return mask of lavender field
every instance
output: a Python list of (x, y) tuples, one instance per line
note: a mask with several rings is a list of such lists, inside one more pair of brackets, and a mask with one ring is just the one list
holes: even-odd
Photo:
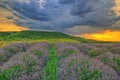
[(0, 80), (120, 80), (120, 43), (56, 43), (36, 42), (31, 43), (25, 42), (15, 42), (17, 43), (12, 43), (4, 46), (0, 48)]

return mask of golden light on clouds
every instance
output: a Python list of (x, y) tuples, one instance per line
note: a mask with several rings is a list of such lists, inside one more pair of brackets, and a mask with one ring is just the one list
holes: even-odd
[[(0, 31), (17, 31), (28, 30), (28, 28), (23, 27), (19, 26), (14, 23), (14, 19), (15, 19), (17, 19), (17, 17), (13, 16), (13, 14), (11, 12), (4, 9), (0, 8)], [(8, 17), (11, 16), (15, 18), (13, 19), (9, 19), (6, 17)]]
[(120, 17), (120, 0), (115, 0), (115, 7), (114, 5), (113, 9), (118, 17), (119, 15)]
[(83, 37), (83, 38), (96, 40), (103, 41), (111, 41), (120, 42), (120, 31), (115, 31), (107, 30), (99, 33), (87, 34), (88, 33), (81, 35), (74, 35), (76, 36)]

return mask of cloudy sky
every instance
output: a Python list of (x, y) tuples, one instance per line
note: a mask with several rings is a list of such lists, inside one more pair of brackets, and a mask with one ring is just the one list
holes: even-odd
[[(118, 34), (120, 29), (120, 0), (0, 0), (0, 30), (24, 30), (28, 29), (39, 30), (52, 30), (59, 31), (75, 35), (81, 35), (86, 37), (86, 35), (91, 35), (88, 37), (92, 37), (90, 36), (97, 33), (104, 33), (109, 32), (109, 33), (113, 31)], [(120, 37), (118, 36), (116, 35), (116, 37)]]

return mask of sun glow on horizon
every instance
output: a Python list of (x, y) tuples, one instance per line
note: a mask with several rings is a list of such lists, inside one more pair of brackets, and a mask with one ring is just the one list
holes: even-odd
[(82, 35), (74, 35), (76, 36), (88, 39), (91, 39), (101, 41), (107, 41), (120, 42), (120, 31), (119, 31), (105, 30), (105, 31), (98, 33), (91, 33), (93, 34), (86, 33)]
[(9, 32), (16, 31), (29, 30), (28, 28), (18, 26), (14, 24), (8, 24), (10, 25), (5, 24), (7, 25), (3, 24), (0, 24), (0, 32), (4, 32), (11, 31)]

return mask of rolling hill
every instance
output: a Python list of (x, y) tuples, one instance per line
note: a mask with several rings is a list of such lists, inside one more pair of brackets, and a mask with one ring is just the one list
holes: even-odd
[(97, 42), (95, 41), (82, 38), (76, 37), (69, 35), (59, 32), (55, 32), (41, 31), (35, 31), (25, 30), (27, 31), (15, 32), (0, 32), (0, 41), (35, 41), (44, 40), (42, 41), (47, 40), (57, 40), (61, 39), (62, 40), (66, 40), (67, 41), (68, 40), (76, 41), (80, 42), (78, 41), (83, 42)]

